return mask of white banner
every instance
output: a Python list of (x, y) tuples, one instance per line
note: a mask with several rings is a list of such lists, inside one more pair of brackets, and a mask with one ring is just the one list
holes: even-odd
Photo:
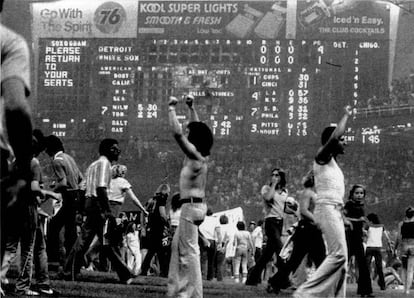
[(111, 38), (136, 37), (137, 33), (138, 1), (134, 0), (111, 1), (101, 0), (86, 1), (84, 0), (63, 0), (55, 2), (40, 2), (32, 4), (33, 28), (33, 33), (38, 38)]

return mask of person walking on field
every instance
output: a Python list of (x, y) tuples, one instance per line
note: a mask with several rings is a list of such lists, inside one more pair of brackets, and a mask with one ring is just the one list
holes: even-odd
[(100, 142), (99, 151), (100, 157), (89, 166), (86, 172), (86, 198), (85, 209), (86, 219), (82, 227), (81, 233), (77, 239), (68, 257), (66, 264), (66, 271), (63, 277), (69, 276), (73, 281), (79, 273), (84, 260), (84, 256), (96, 234), (103, 245), (103, 251), (110, 261), (113, 268), (117, 273), (121, 283), (130, 284), (133, 280), (134, 275), (129, 269), (121, 257), (119, 246), (119, 234), (117, 233), (116, 220), (118, 205), (111, 205), (108, 198), (112, 176), (111, 163), (117, 161), (120, 153), (117, 140), (111, 139), (105, 139)]
[(269, 280), (267, 291), (272, 292), (279, 293), (280, 289), (288, 288), (290, 285), (289, 275), (298, 269), (306, 255), (314, 264), (316, 268), (322, 263), (326, 256), (324, 242), (321, 231), (316, 224), (316, 220), (313, 214), (317, 195), (314, 190), (314, 178), (313, 171), (309, 171), (303, 180), (304, 189), (298, 193), (298, 199), (300, 207), (300, 220), (292, 237), (293, 245), (293, 249), (289, 258), (286, 262), (278, 263), (278, 271)]
[(349, 228), (346, 229), (346, 235), (348, 250), (348, 258), (354, 255), (358, 270), (358, 283), (357, 294), (361, 295), (361, 297), (375, 297), (372, 293), (372, 287), (370, 275), (367, 263), (366, 262), (365, 251), (363, 245), (363, 228), (366, 221), (364, 206), (364, 202), (366, 191), (362, 185), (356, 184), (351, 189), (349, 199), (346, 203), (344, 209), (344, 213), (346, 217), (352, 224)]
[(283, 226), (284, 210), (285, 203), (288, 201), (288, 193), (286, 187), (286, 177), (285, 172), (278, 168), (276, 168), (271, 171), (271, 181), (269, 185), (263, 185), (261, 192), (263, 200), (265, 213), (265, 221), (264, 225), (265, 235), (267, 238), (267, 243), (262, 252), (261, 256), (255, 265), (249, 272), (246, 282), (246, 285), (258, 285), (261, 281), (261, 275), (267, 264), (271, 261), (274, 254), (277, 253), (278, 263), (280, 263), (279, 253), (283, 245), (281, 239)]
[(351, 107), (347, 106), (344, 110), (344, 114), (336, 127), (330, 126), (324, 129), (321, 138), (322, 147), (320, 147), (316, 155), (313, 165), (316, 192), (317, 194), (314, 215), (317, 224), (321, 229), (325, 239), (328, 253), (325, 259), (310, 278), (295, 291), (293, 297), (298, 298), (327, 297), (346, 297), (347, 248), (344, 224), (350, 225), (349, 221), (344, 217), (343, 212), (345, 188), (344, 176), (336, 161), (338, 155), (343, 154), (346, 143), (344, 135), (348, 118), (352, 115)]
[(213, 142), (213, 135), (208, 126), (200, 121), (194, 107), (194, 100), (193, 96), (187, 95), (186, 100), (190, 116), (190, 122), (187, 127), (187, 132), (183, 134), (183, 130), (178, 120), (175, 110), (178, 100), (174, 97), (170, 97), (169, 106), (169, 122), (176, 141), (185, 154), (184, 164), (179, 177), (181, 209), (180, 222), (174, 236), (172, 244), (171, 258), (168, 277), (168, 291), (167, 295), (170, 297), (203, 297), (202, 280), (200, 261), (200, 249), (198, 243), (198, 227), (204, 219), (207, 209), (205, 198), (205, 190), (207, 178), (207, 168), (208, 158)]

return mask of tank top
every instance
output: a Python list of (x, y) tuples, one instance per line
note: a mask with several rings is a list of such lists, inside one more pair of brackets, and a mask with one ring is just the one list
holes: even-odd
[(374, 227), (370, 226), (367, 232), (367, 244), (366, 242), (367, 247), (372, 247), (381, 248), (382, 246), (382, 236), (384, 228), (382, 226)]
[(414, 222), (404, 222), (401, 227), (401, 233), (402, 239), (414, 239)]
[(338, 204), (343, 205), (343, 200), (345, 192), (344, 176), (341, 170), (337, 164), (334, 158), (332, 158), (327, 164), (321, 165), (314, 161), (313, 167), (315, 179), (315, 187), (317, 195), (316, 204)]

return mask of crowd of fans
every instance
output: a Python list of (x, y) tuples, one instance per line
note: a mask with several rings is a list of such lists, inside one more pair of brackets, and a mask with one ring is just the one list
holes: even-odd
[[(236, 144), (221, 144), (213, 149), (210, 160), (207, 187), (207, 195), (210, 205), (217, 211), (240, 207), (246, 207), (247, 216), (254, 219), (259, 217), (262, 213), (262, 206), (260, 196), (260, 188), (266, 181), (269, 170), (275, 166), (283, 168), (287, 174), (287, 188), (291, 196), (295, 197), (296, 191), (300, 189), (302, 175), (310, 169), (315, 149), (311, 146), (303, 147), (292, 154), (284, 146), (270, 145), (248, 145), (243, 147)], [(381, 145), (368, 149), (352, 145), (347, 154), (339, 161), (344, 171), (345, 181), (348, 186), (354, 183), (361, 183), (367, 187), (367, 204), (372, 206), (373, 210), (379, 213), (383, 212), (380, 207), (384, 205), (396, 207), (389, 209), (398, 210), (398, 206), (409, 200), (414, 179), (414, 150), (404, 146)], [(178, 179), (182, 156), (169, 142), (161, 142), (156, 139), (148, 141), (132, 141), (124, 143), (122, 162), (128, 166), (129, 179), (136, 189), (138, 197), (144, 202), (149, 198), (159, 183), (168, 182), (174, 192), (178, 190)], [(70, 150), (71, 155), (78, 161), (81, 170), (86, 169), (88, 161), (92, 158), (87, 148), (94, 145), (85, 143), (81, 146), (87, 150)], [(49, 163), (46, 159), (42, 163), (46, 181), (54, 176)], [(388, 212), (385, 224), (395, 226), (400, 214), (396, 211), (391, 216)], [(127, 209), (134, 206), (127, 203), (123, 210), (131, 211)], [(361, 155), (363, 149), (365, 153)]]
[(414, 72), (409, 75), (401, 78), (393, 79), (391, 83), (391, 87), (385, 92), (379, 92), (379, 94), (374, 94), (370, 97), (365, 100), (359, 102), (359, 107), (362, 108), (373, 109), (381, 107), (391, 107), (414, 106)]

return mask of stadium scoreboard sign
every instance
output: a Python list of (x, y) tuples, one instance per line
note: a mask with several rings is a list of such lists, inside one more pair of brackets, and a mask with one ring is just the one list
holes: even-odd
[[(33, 4), (33, 29), (37, 62), (37, 118), (44, 130), (66, 138), (88, 138), (108, 136), (124, 139), (139, 135), (167, 137), (168, 122), (167, 107), (168, 98), (172, 95), (179, 97), (186, 93), (194, 94), (200, 116), (212, 129), (216, 137), (228, 140), (264, 141), (268, 140), (299, 141), (319, 133), (329, 121), (336, 121), (345, 104), (355, 105), (388, 86), (388, 73), (390, 16), (386, 5), (372, 1), (298, 1), (127, 1), (63, 1)], [(182, 103), (178, 109), (178, 116), (184, 120), (187, 114)]]

